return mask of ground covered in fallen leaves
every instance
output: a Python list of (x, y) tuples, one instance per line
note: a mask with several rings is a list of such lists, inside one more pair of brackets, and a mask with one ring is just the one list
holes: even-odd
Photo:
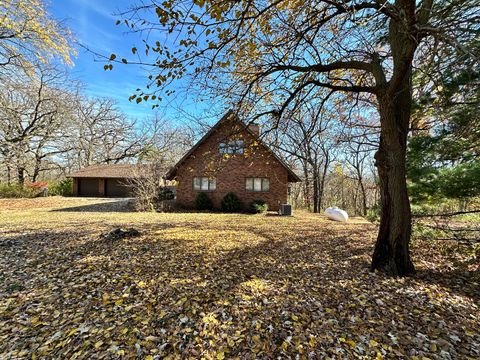
[[(299, 212), (293, 217), (235, 214), (183, 213), (170, 214), (129, 212), (126, 203), (112, 200), (47, 198), (28, 200), (0, 200), (0, 359), (21, 358), (195, 358), (215, 359), (232, 358), (412, 358), (449, 359), (480, 358), (480, 326), (478, 266), (464, 266), (465, 260), (453, 244), (419, 243), (413, 245), (413, 254), (418, 273), (414, 278), (394, 279), (368, 272), (368, 265), (375, 237), (375, 226), (361, 219), (354, 219), (346, 224), (335, 223), (322, 216)], [(117, 227), (134, 227), (142, 233), (139, 237), (115, 239), (99, 236)]]

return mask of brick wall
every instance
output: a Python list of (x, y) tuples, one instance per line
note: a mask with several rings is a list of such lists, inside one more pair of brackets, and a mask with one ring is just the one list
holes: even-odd
[[(213, 134), (203, 142), (177, 170), (177, 204), (186, 207), (194, 207), (196, 195), (200, 192), (193, 189), (193, 177), (198, 176), (216, 177), (216, 191), (206, 192), (212, 200), (215, 207), (219, 209), (222, 198), (229, 192), (234, 192), (241, 200), (246, 208), (254, 199), (261, 199), (267, 202), (270, 210), (278, 210), (279, 204), (287, 202), (288, 190), (288, 171), (274, 157), (270, 152), (257, 142), (255, 138), (248, 132), (242, 129), (235, 120), (227, 120), (219, 126)], [(226, 142), (232, 139), (236, 140), (243, 139), (245, 146), (244, 154), (224, 155), (219, 154), (219, 143)], [(268, 192), (255, 192), (246, 190), (245, 183), (247, 177), (270, 178), (270, 188)]]

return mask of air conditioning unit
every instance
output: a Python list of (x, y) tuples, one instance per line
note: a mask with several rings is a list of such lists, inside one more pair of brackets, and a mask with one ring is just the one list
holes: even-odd
[(289, 204), (281, 204), (279, 214), (282, 216), (291, 216), (293, 215), (292, 206)]

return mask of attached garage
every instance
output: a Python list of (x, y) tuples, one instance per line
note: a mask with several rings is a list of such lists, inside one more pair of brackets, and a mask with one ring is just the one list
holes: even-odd
[(130, 179), (132, 179), (138, 171), (138, 166), (131, 164), (111, 164), (109, 165), (100, 165), (90, 166), (71, 173), (68, 177), (73, 178), (73, 192), (75, 196), (94, 197), (132, 197), (132, 189), (128, 184)]

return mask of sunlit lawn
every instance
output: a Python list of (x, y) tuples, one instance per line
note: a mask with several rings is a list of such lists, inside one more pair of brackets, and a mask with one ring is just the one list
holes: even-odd
[[(122, 356), (129, 358), (270, 358), (284, 357), (337, 358), (394, 358), (398, 357), (463, 358), (479, 356), (478, 273), (470, 271), (453, 250), (455, 245), (415, 244), (414, 253), (418, 276), (407, 279), (390, 279), (367, 271), (375, 237), (375, 226), (359, 218), (342, 225), (320, 216), (297, 211), (294, 217), (237, 214), (193, 213), (137, 213), (125, 211), (123, 203), (108, 203), (104, 200), (48, 198), (28, 200), (0, 200), (0, 358), (108, 358)], [(99, 235), (118, 227), (134, 227), (141, 232), (141, 237), (107, 241)]]

